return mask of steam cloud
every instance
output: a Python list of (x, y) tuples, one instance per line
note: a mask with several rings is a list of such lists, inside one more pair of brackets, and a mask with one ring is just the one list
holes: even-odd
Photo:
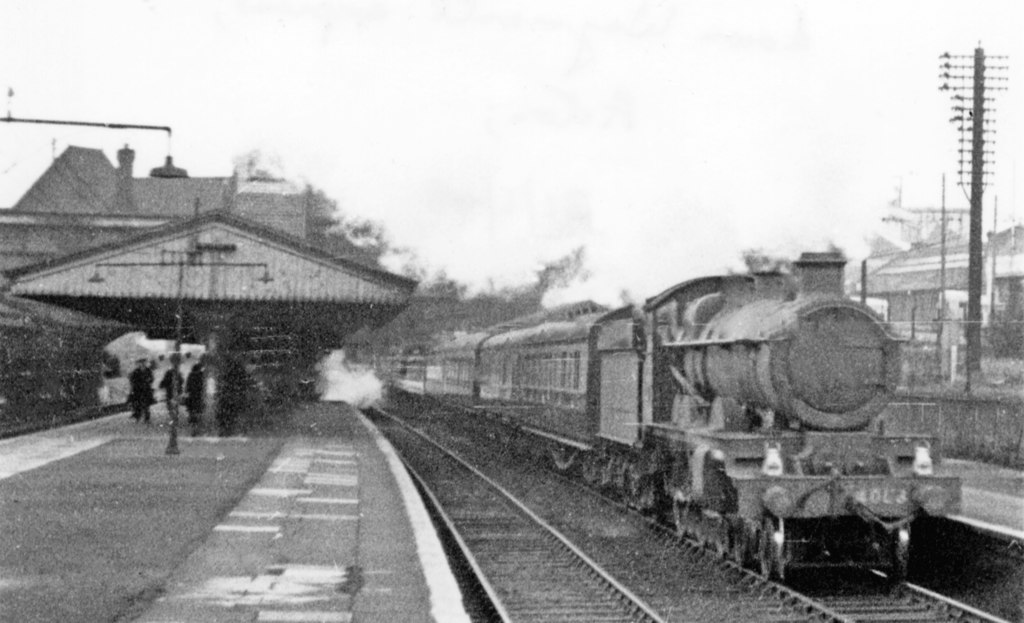
[(344, 350), (334, 350), (317, 365), (320, 376), (318, 387), (322, 401), (335, 402), (345, 402), (359, 409), (370, 407), (382, 397), (383, 385), (372, 370), (366, 367), (346, 362)]

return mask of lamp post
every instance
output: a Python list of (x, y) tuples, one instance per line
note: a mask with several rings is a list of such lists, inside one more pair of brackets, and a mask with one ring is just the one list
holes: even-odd
[(204, 262), (202, 257), (205, 250), (220, 251), (227, 249), (209, 245), (205, 249), (195, 245), (190, 249), (183, 251), (161, 251), (161, 262), (138, 262), (102, 263), (96, 264), (93, 275), (87, 280), (91, 283), (102, 283), (107, 280), (98, 272), (100, 268), (168, 267), (176, 266), (178, 270), (175, 303), (175, 334), (174, 349), (171, 356), (172, 369), (168, 400), (169, 424), (169, 437), (165, 455), (179, 455), (178, 438), (179, 401), (182, 389), (181, 360), (181, 351), (183, 332), (183, 320), (184, 278), (186, 266), (218, 266), (240, 268), (263, 268), (264, 274), (256, 280), (265, 284), (273, 281), (268, 264), (263, 262), (230, 262), (216, 261)]
[(170, 389), (171, 395), (167, 400), (170, 424), (169, 438), (165, 454), (170, 455), (179, 455), (177, 427), (178, 429), (179, 403), (181, 391), (181, 375), (180, 371), (183, 315), (183, 286), (185, 261), (180, 260), (177, 262), (178, 268), (178, 277), (175, 316), (175, 343), (171, 358), (172, 371)]

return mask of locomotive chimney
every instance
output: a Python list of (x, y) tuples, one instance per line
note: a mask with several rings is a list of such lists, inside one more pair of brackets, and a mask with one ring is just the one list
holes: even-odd
[(798, 281), (801, 295), (820, 294), (826, 294), (840, 296), (844, 295), (844, 288), (843, 279), (846, 260), (840, 252), (805, 252), (793, 264)]

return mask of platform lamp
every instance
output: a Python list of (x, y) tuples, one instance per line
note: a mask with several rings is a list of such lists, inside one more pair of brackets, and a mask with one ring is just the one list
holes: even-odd
[(171, 362), (173, 373), (171, 379), (171, 395), (167, 400), (170, 419), (170, 427), (168, 443), (164, 454), (175, 455), (179, 454), (177, 430), (178, 426), (180, 397), (182, 389), (181, 362), (182, 329), (183, 319), (183, 286), (185, 259), (181, 258), (177, 261), (178, 271), (175, 317), (175, 338), (174, 349), (171, 356)]

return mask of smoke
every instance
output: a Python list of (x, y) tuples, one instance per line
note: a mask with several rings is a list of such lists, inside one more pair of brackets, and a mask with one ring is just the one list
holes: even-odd
[(344, 350), (334, 350), (317, 365), (320, 376), (318, 388), (322, 401), (335, 402), (345, 402), (359, 409), (370, 407), (382, 398), (383, 385), (372, 370), (364, 366), (346, 362)]

